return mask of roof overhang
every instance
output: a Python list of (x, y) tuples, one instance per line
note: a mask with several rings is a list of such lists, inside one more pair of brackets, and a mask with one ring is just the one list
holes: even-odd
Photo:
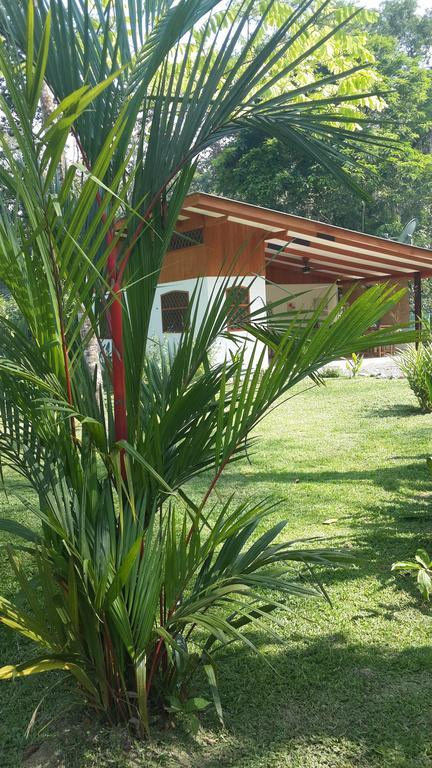
[(432, 250), (338, 227), (325, 223), (205, 193), (197, 192), (186, 197), (180, 218), (183, 224), (194, 214), (199, 214), (212, 220), (223, 219), (262, 231), (267, 265), (274, 264), (292, 271), (301, 273), (306, 263), (313, 274), (318, 273), (321, 279), (328, 277), (329, 282), (359, 281), (373, 282), (391, 279), (412, 279), (417, 273), (424, 277), (432, 277)]

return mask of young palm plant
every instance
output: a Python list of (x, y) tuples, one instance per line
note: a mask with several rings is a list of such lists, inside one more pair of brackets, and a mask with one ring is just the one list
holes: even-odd
[[(257, 339), (249, 361), (242, 347), (232, 360), (212, 365), (211, 349), (235, 310), (235, 291), (227, 294), (224, 280), (214, 292), (203, 323), (197, 324), (198, 284), (186, 328), (176, 349), (156, 355), (147, 351), (149, 320), (159, 273), (200, 151), (249, 122), (321, 153), (328, 164), (338, 167), (338, 97), (332, 119), (306, 95), (319, 90), (320, 82), (273, 97), (276, 79), (299, 66), (307, 51), (281, 69), (278, 64), (296, 36), (305, 36), (328, 2), (315, 9), (303, 1), (256, 51), (253, 32), (243, 35), (251, 4), (229, 4), (219, 17), (220, 36), (214, 29), (213, 0), (103, 2), (79, 0), (29, 2), (0, 0), (0, 67), (8, 96), (0, 98), (9, 131), (0, 138), (5, 161), (0, 168), (0, 182), (6, 191), (0, 217), (0, 278), (7, 286), (23, 316), (19, 324), (0, 316), (0, 446), (2, 463), (25, 476), (38, 502), (25, 501), (41, 522), (37, 530), (3, 518), (1, 528), (23, 541), (6, 548), (22, 594), (14, 603), (0, 597), (0, 621), (40, 645), (40, 653), (25, 663), (1, 667), (0, 679), (58, 669), (69, 670), (88, 703), (115, 721), (135, 722), (147, 734), (152, 712), (185, 711), (190, 717), (206, 703), (189, 695), (189, 680), (198, 668), (206, 674), (217, 711), (222, 717), (215, 672), (219, 651), (234, 641), (253, 647), (246, 629), (261, 624), (293, 596), (323, 596), (314, 566), (344, 562), (345, 553), (309, 547), (283, 538), (284, 523), (265, 525), (275, 506), (270, 499), (212, 504), (212, 492), (228, 463), (245, 457), (251, 431), (279, 398), (308, 376), (318, 382), (320, 367), (335, 358), (406, 338), (395, 330), (366, 333), (401, 297), (386, 286), (373, 287), (350, 305), (347, 298), (322, 320), (323, 305), (313, 313), (267, 320), (253, 311), (244, 327)], [(91, 336), (98, 338), (102, 321), (108, 321), (114, 344), (110, 359), (103, 351), (104, 387), (87, 364), (86, 351)], [(42, 124), (38, 106), (44, 80), (54, 93), (58, 105)], [(20, 562), (21, 550), (32, 560), (31, 574)], [(262, 366), (268, 347), (274, 351), (269, 368)], [(207, 488), (200, 496), (195, 481), (199, 476)], [(342, 115), (340, 139), (347, 140)]]

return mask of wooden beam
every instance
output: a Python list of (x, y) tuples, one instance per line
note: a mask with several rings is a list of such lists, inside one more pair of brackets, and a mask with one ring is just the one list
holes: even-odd
[(271, 283), (285, 285), (292, 285), (301, 284), (314, 285), (321, 284), (329, 286), (337, 282), (337, 276), (314, 272), (305, 274), (301, 270), (297, 271), (292, 270), (283, 265), (277, 263), (273, 263), (267, 266), (266, 273), (266, 279)]
[[(407, 274), (411, 274), (419, 269), (419, 266), (410, 264), (409, 261), (402, 261), (398, 258), (392, 258), (387, 255), (382, 254), (375, 256), (368, 256), (354, 249), (348, 252), (338, 248), (337, 242), (330, 246), (324, 239), (319, 244), (315, 242), (310, 245), (292, 242), (287, 245), (283, 252), (294, 253), (298, 252), (305, 256), (315, 254), (320, 258), (325, 257), (343, 264), (358, 264), (358, 266), (371, 271), (371, 274), (378, 272)], [(432, 259), (430, 263), (422, 265), (422, 271), (432, 270)]]
[[(362, 267), (355, 262), (346, 262), (342, 259), (312, 254), (303, 252), (299, 253), (295, 253), (284, 251), (278, 253), (274, 252), (276, 257), (281, 260), (284, 257), (291, 260), (298, 259), (299, 266), (302, 266), (302, 261), (305, 257), (309, 258), (310, 263), (312, 268), (317, 271), (324, 271), (329, 270), (338, 272), (342, 275), (354, 276), (362, 278), (386, 277), (388, 279), (390, 272), (385, 269), (379, 271), (372, 268), (368, 268), (363, 265)], [(271, 251), (266, 250), (266, 255), (270, 255)]]
[[(413, 270), (420, 268), (432, 268), (432, 251), (389, 240), (381, 240), (369, 235), (363, 236), (359, 233), (343, 230), (335, 236), (329, 233), (335, 231), (339, 228), (327, 226), (327, 232), (313, 221), (297, 227), (289, 227), (287, 231), (287, 237), (308, 239), (317, 247), (324, 247), (335, 250), (358, 254), (371, 260), (380, 259), (393, 263), (412, 266)], [(328, 239), (319, 235), (327, 235), (335, 239)], [(406, 251), (400, 250), (402, 244)]]
[(297, 256), (305, 257), (309, 258), (313, 267), (314, 257), (320, 262), (332, 265), (345, 273), (356, 274), (356, 267), (364, 274), (372, 277), (396, 274), (401, 278), (405, 276), (409, 276), (415, 271), (389, 262), (385, 263), (380, 261), (374, 262), (369, 259), (359, 258), (352, 254), (336, 253), (334, 250), (330, 251), (324, 247), (320, 248), (312, 247), (304, 245), (291, 243), (287, 248), (275, 253), (278, 255)]
[[(377, 283), (388, 282), (396, 283), (414, 279), (416, 272), (414, 272), (404, 275), (397, 274), (388, 275), (381, 277), (374, 277), (358, 278), (357, 280), (359, 283), (372, 285)], [(425, 275), (428, 277), (432, 277), (432, 272)], [(351, 281), (342, 279), (341, 282), (344, 283)]]
[[(422, 293), (421, 276), (420, 272), (416, 272), (414, 276), (414, 306), (415, 324), (415, 328), (417, 332), (421, 332), (422, 328)], [(416, 340), (416, 349), (418, 346), (419, 342)]]
[[(365, 234), (320, 222), (292, 215), (226, 199), (204, 193), (193, 193), (186, 198), (186, 206), (196, 206), (214, 213), (220, 212), (268, 225), (269, 229), (273, 227), (279, 227), (281, 231), (292, 229), (304, 234), (306, 238), (308, 234), (316, 237), (317, 233), (329, 235), (334, 240), (357, 248), (370, 249), (391, 257), (400, 256), (409, 263), (410, 257), (412, 261), (421, 260), (432, 267), (432, 250), (385, 239), (372, 235)], [(326, 239), (322, 238), (324, 244)]]
[(277, 264), (281, 269), (285, 269), (287, 272), (295, 274), (300, 273), (324, 276), (329, 275), (329, 281), (334, 282), (339, 279), (357, 279), (357, 274), (356, 270), (351, 270), (351, 271), (326, 265), (325, 266), (321, 265), (317, 266), (315, 261), (313, 264), (309, 273), (303, 273), (303, 268), (304, 264), (302, 262), (298, 262), (275, 258), (266, 259), (266, 270)]

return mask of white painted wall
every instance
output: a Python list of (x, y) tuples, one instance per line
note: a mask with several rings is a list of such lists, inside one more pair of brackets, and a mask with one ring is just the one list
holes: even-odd
[(266, 287), (267, 300), (269, 303), (283, 299), (286, 299), (274, 312), (284, 312), (292, 310), (315, 310), (326, 293), (331, 290), (328, 303), (328, 310), (332, 309), (336, 306), (338, 298), (338, 290), (336, 285), (310, 284), (268, 284)]
[[(220, 363), (234, 355), (246, 344), (246, 352), (245, 361), (248, 365), (255, 343), (255, 339), (248, 333), (241, 331), (235, 331), (236, 341), (219, 337), (212, 351), (214, 362)], [(251, 310), (255, 312), (262, 309), (263, 318), (265, 316), (266, 298), (266, 290), (265, 279), (262, 277), (238, 277), (228, 278), (227, 283), (228, 288), (234, 284), (249, 287)], [(212, 293), (216, 293), (218, 287), (224, 278), (212, 277), (206, 278), (209, 288), (209, 302), (211, 299)], [(258, 342), (255, 354), (257, 360), (264, 347), (262, 343)], [(268, 357), (265, 355), (263, 368), (268, 366)]]
[[(198, 283), (200, 287), (200, 296), (198, 318), (198, 325), (202, 321), (208, 308), (214, 299), (219, 287), (225, 280), (228, 289), (232, 284), (247, 286), (250, 292), (251, 310), (257, 310), (262, 309), (265, 315), (266, 297), (266, 286), (264, 277), (244, 277), (227, 278), (217, 277), (208, 277), (170, 282), (158, 285), (150, 319), (149, 337), (155, 344), (162, 344), (164, 348), (175, 346), (180, 338), (180, 334), (172, 333), (163, 333), (162, 326), (161, 295), (172, 290), (179, 290), (188, 291), (191, 297)], [(233, 341), (220, 337), (214, 346), (211, 354), (213, 362), (220, 363), (236, 354), (242, 346), (246, 343), (246, 362), (248, 363), (255, 342), (250, 335), (244, 332), (235, 332), (239, 340)], [(257, 357), (264, 346), (260, 342)]]
[[(175, 347), (181, 336), (177, 333), (163, 333), (162, 328), (161, 295), (172, 290), (188, 291), (190, 298), (198, 284), (201, 288), (198, 316), (198, 325), (202, 322), (209, 307), (223, 281), (230, 287), (234, 284), (248, 286), (250, 293), (251, 310), (255, 311), (262, 309), (264, 318), (267, 303), (287, 298), (280, 306), (279, 311), (315, 309), (321, 299), (330, 286), (320, 284), (304, 285), (284, 285), (266, 284), (264, 277), (245, 276), (240, 278), (205, 277), (164, 283), (157, 286), (149, 327), (149, 350), (161, 346), (166, 349)], [(212, 362), (219, 363), (228, 360), (246, 344), (246, 364), (249, 363), (255, 341), (250, 334), (240, 331), (235, 331), (236, 341), (220, 337), (216, 342), (211, 353)], [(333, 308), (337, 302), (337, 287), (333, 286), (328, 308)], [(264, 345), (259, 341), (256, 356), (260, 354)], [(111, 340), (106, 340), (107, 353), (111, 352)], [(268, 358), (265, 354), (263, 368), (268, 366)]]

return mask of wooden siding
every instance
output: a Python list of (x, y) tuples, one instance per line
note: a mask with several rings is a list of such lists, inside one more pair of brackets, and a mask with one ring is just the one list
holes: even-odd
[(196, 192), (187, 197), (181, 214), (186, 217), (202, 215), (215, 221), (235, 223), (266, 232), (268, 243), (282, 246), (284, 255), (301, 264), (302, 257), (308, 257), (313, 261), (316, 273), (321, 271), (325, 274), (333, 268), (338, 271), (341, 280), (367, 282), (371, 279), (381, 280), (396, 279), (411, 279), (418, 273), (423, 277), (432, 277), (432, 250), (333, 226), (328, 224), (203, 193)]
[(227, 221), (225, 218), (202, 221), (205, 217), (194, 215), (193, 219), (179, 222), (178, 231), (187, 231), (203, 225), (204, 244), (167, 252), (161, 272), (159, 283), (169, 283), (198, 277), (224, 275), (232, 274), (246, 276), (258, 274), (265, 275), (265, 267), (264, 240), (266, 233), (261, 230), (255, 230), (250, 227)]

